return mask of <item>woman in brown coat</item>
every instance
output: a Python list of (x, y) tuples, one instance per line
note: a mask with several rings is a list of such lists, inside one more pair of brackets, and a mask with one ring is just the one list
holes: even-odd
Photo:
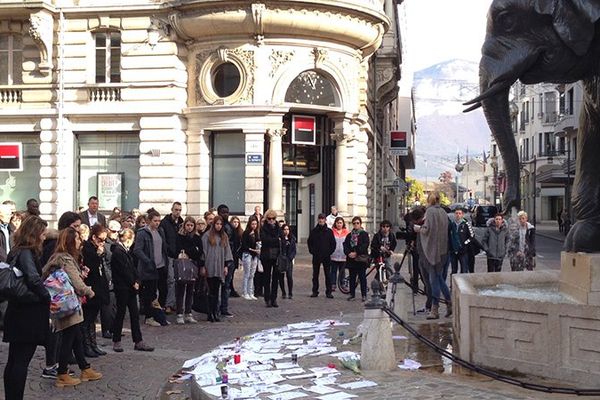
[[(62, 332), (62, 341), (59, 356), (58, 376), (56, 382), (56, 387), (74, 386), (83, 381), (99, 380), (103, 375), (93, 370), (87, 362), (84, 354), (82, 333), (79, 325), (83, 322), (83, 315), (81, 305), (77, 312), (68, 316), (53, 321), (55, 330)], [(55, 252), (44, 268), (42, 278), (46, 279), (52, 272), (58, 269), (63, 269), (68, 276), (77, 295), (92, 298), (95, 294), (91, 287), (85, 285), (79, 261), (82, 241), (79, 233), (73, 228), (69, 227), (60, 232)], [(68, 362), (73, 352), (81, 372), (81, 379), (70, 377), (68, 373)]]

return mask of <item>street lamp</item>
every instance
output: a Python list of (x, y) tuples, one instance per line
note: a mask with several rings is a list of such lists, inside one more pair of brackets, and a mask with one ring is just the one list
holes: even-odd
[(460, 159), (460, 154), (457, 154), (457, 164), (455, 165), (455, 169), (457, 173), (456, 178), (456, 203), (459, 203), (459, 176), (458, 174), (462, 172), (464, 168), (465, 164), (461, 164)]

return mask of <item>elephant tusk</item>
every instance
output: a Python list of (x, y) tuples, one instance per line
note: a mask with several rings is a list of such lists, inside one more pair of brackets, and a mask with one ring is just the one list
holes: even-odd
[[(477, 102), (477, 103), (468, 108), (464, 110), (463, 109), (463, 113), (467, 113), (475, 110), (483, 106), (481, 102)], [(463, 105), (467, 105), (465, 102)]]
[(463, 104), (464, 105), (474, 105), (486, 99), (494, 96), (507, 88), (511, 85), (506, 83), (506, 81), (500, 81), (493, 84), (487, 89), (477, 97)]

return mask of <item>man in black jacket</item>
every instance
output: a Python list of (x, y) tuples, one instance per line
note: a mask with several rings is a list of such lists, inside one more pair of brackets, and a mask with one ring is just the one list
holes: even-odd
[(472, 244), (473, 236), (473, 231), (471, 226), (465, 218), (463, 209), (457, 208), (454, 213), (456, 218), (450, 224), (450, 239), (451, 243), (450, 254), (450, 259), (452, 271), (452, 275), (458, 272), (458, 265), (460, 262), (460, 273), (469, 273), (469, 250)]
[(312, 292), (311, 297), (317, 297), (319, 293), (319, 275), (320, 265), (323, 264), (323, 270), (325, 275), (326, 295), (327, 298), (333, 298), (331, 292), (332, 284), (330, 274), (330, 256), (335, 251), (336, 243), (332, 230), (327, 227), (325, 214), (319, 214), (317, 224), (310, 232), (307, 243), (309, 251), (312, 256), (313, 275), (312, 282)]
[(173, 260), (178, 257), (176, 245), (178, 233), (183, 223), (183, 220), (181, 216), (182, 208), (182, 204), (179, 202), (174, 202), (172, 205), (170, 214), (165, 216), (160, 223), (160, 227), (164, 232), (167, 249), (168, 258), (167, 273), (167, 291), (166, 304), (160, 304), (166, 307), (166, 313), (172, 313), (175, 309), (176, 304), (175, 291), (175, 285), (173, 265)]

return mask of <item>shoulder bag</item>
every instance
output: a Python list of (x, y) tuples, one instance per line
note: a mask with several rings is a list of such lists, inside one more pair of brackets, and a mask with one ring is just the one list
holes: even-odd
[(195, 282), (198, 277), (198, 268), (194, 262), (182, 251), (177, 259), (173, 261), (175, 280), (178, 282)]
[(32, 303), (39, 302), (40, 299), (29, 289), (25, 281), (25, 278), (22, 272), (16, 265), (20, 254), (17, 254), (10, 264), (0, 262), (0, 298), (24, 303)]

